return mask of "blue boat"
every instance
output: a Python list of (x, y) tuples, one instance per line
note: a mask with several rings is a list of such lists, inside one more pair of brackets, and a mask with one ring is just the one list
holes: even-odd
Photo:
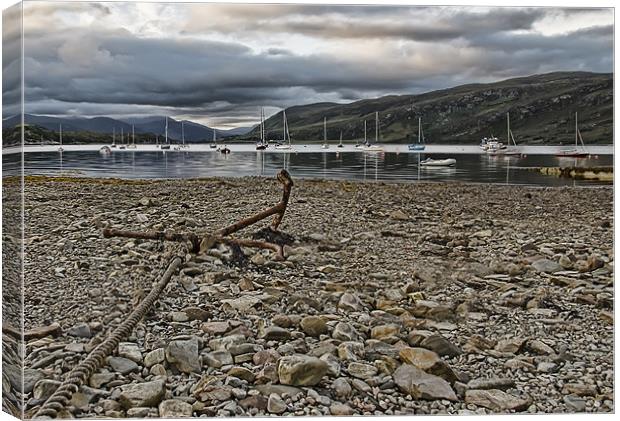
[(421, 124), (421, 117), (419, 117), (418, 122), (419, 129), (418, 132), (418, 139), (417, 143), (411, 144), (408, 145), (408, 150), (413, 151), (422, 151), (425, 149), (425, 145), (421, 142), (423, 142), (423, 136)]

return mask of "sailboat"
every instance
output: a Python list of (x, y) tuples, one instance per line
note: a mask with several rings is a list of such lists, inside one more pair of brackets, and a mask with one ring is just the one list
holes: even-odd
[(375, 119), (375, 143), (374, 145), (367, 142), (365, 144), (362, 148), (365, 151), (383, 151), (383, 148), (377, 144), (378, 142), (379, 125), (379, 121), (378, 112), (376, 112)]
[(121, 126), (121, 135), (120, 140), (119, 149), (126, 149), (125, 145), (123, 144), (124, 138), (123, 128)]
[(59, 127), (59, 139), (60, 145), (58, 149), (59, 152), (65, 151), (64, 150), (62, 146), (62, 124), (60, 124)]
[(113, 127), (113, 141), (110, 147), (112, 148), (116, 148), (117, 146), (115, 140), (115, 127)]
[(365, 119), (364, 122), (364, 142), (360, 144), (358, 141), (355, 146), (356, 148), (360, 148), (365, 147), (363, 146), (367, 144), (367, 123)]
[(211, 149), (213, 149), (217, 148), (216, 134), (216, 130), (214, 129), (212, 129), (212, 143), (209, 145)]
[(417, 143), (408, 145), (408, 149), (412, 151), (422, 151), (425, 149), (425, 145), (422, 143), (423, 139), (422, 129), (421, 122), (421, 117), (419, 117), (418, 120), (418, 136)]
[[(292, 149), (290, 135), (288, 128), (288, 122), (287, 124), (286, 113), (284, 109), (283, 112), (283, 143), (275, 146), (276, 149), (286, 149), (284, 150)], [(288, 143), (286, 143), (287, 139), (288, 136)]]
[(342, 148), (344, 146), (342, 142), (342, 131), (340, 131), (340, 140), (338, 145), (337, 146), (338, 148)]
[[(507, 113), (507, 144), (508, 146), (504, 152), (505, 155), (512, 156), (517, 156), (522, 155), (515, 141), (514, 136), (510, 127), (510, 116), (508, 111)], [(512, 145), (510, 144), (512, 139)]]
[(260, 127), (260, 140), (261, 141), (256, 144), (256, 150), (265, 150), (268, 146), (268, 144), (265, 139), (264, 118), (264, 110), (265, 109), (261, 108), (261, 119), (259, 129)]
[(326, 117), (324, 117), (324, 142), (321, 147), (324, 149), (328, 149), (329, 148), (329, 144), (327, 142), (327, 136), (326, 121)]
[[(567, 149), (560, 150), (555, 156), (562, 157), (568, 157), (581, 158), (586, 157), (589, 155), (586, 150), (581, 134), (578, 127), (578, 114), (579, 113), (575, 112), (575, 148)], [(582, 148), (580, 151), (578, 148), (578, 141), (582, 142), (581, 143)]]
[(135, 134), (134, 125), (132, 125), (132, 144), (127, 145), (127, 148), (130, 149), (134, 149), (136, 148), (135, 141)]
[(170, 149), (170, 145), (168, 139), (168, 118), (166, 115), (165, 120), (165, 143), (160, 146), (160, 149), (164, 150), (168, 150)]
[(184, 131), (184, 121), (182, 121), (182, 148), (189, 148), (190, 146), (186, 144), (185, 140)]

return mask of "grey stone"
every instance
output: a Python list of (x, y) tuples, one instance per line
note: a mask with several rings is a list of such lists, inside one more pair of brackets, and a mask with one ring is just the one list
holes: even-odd
[(319, 383), (324, 375), (327, 373), (328, 367), (326, 363), (318, 358), (297, 354), (290, 356), (285, 356), (280, 359), (278, 366), (278, 374), (280, 383), (288, 385), (299, 386), (313, 386)]
[(331, 336), (335, 339), (343, 341), (350, 341), (357, 342), (361, 340), (360, 334), (358, 332), (353, 326), (348, 323), (344, 322), (339, 322), (336, 326)]
[(191, 417), (193, 412), (192, 405), (186, 402), (176, 399), (170, 399), (162, 401), (159, 405), (159, 416), (162, 418), (174, 418)]
[(121, 391), (119, 397), (119, 401), (123, 408), (127, 409), (137, 407), (155, 407), (160, 403), (164, 395), (165, 389), (165, 382), (160, 380), (146, 382), (126, 385), (121, 387)]
[(127, 374), (133, 371), (138, 369), (138, 364), (126, 358), (120, 357), (108, 357), (107, 361), (109, 366), (115, 371), (123, 374)]
[(164, 362), (165, 360), (165, 350), (162, 348), (158, 348), (146, 354), (144, 358), (144, 364), (148, 369), (156, 364), (160, 364)]
[(121, 342), (118, 346), (118, 355), (133, 361), (137, 363), (142, 363), (142, 354), (138, 345), (134, 343), (128, 342)]
[(194, 372), (199, 373), (201, 370), (201, 364), (198, 353), (199, 349), (198, 338), (194, 337), (188, 340), (178, 340), (170, 342), (166, 350), (166, 357), (167, 361), (175, 366), (180, 371), (186, 373)]
[(393, 374), (394, 381), (399, 388), (404, 392), (410, 394), (413, 398), (418, 399), (432, 400), (439, 399), (446, 399), (452, 401), (456, 401), (457, 397), (449, 383), (440, 377), (429, 374), (412, 365), (407, 364), (403, 364)]
[(498, 412), (505, 412), (509, 410), (519, 411), (523, 411), (527, 409), (532, 402), (528, 399), (522, 399), (496, 389), (492, 389), (488, 390), (467, 390), (465, 394), (465, 402), (471, 404), (479, 406)]
[(267, 410), (271, 413), (280, 414), (286, 411), (287, 407), (286, 403), (282, 399), (278, 394), (272, 393), (268, 399), (267, 406)]

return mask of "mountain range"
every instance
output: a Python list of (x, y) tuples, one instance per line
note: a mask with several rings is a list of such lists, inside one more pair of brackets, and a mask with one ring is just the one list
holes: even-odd
[[(323, 140), (323, 120), (327, 117), (327, 138), (333, 142), (341, 137), (346, 141), (364, 139), (364, 121), (366, 121), (368, 139), (374, 140), (377, 114), (380, 142), (409, 143), (417, 140), (419, 119), (421, 120), (424, 139), (426, 143), (478, 143), (481, 137), (497, 136), (505, 142), (507, 113), (510, 113), (510, 124), (516, 143), (537, 144), (570, 144), (575, 139), (575, 112), (579, 117), (579, 128), (585, 142), (589, 144), (613, 144), (613, 73), (556, 72), (546, 74), (515, 78), (489, 84), (470, 84), (414, 95), (393, 95), (343, 104), (327, 102), (293, 106), (285, 109), (291, 138), (295, 141), (306, 142)], [(163, 136), (165, 129), (165, 116), (156, 116), (140, 118), (114, 119), (107, 117), (81, 118), (63, 118), (25, 114), (25, 120), (33, 137), (30, 142), (38, 142), (40, 138), (56, 138), (60, 123), (64, 132), (73, 132), (73, 138), (67, 133), (67, 141), (74, 143), (107, 141), (115, 129), (118, 139), (121, 129), (125, 135), (135, 125), (136, 143), (152, 142), (155, 135)], [(212, 140), (214, 130), (218, 138), (228, 137), (238, 141), (253, 141), (259, 138), (259, 126), (226, 130), (213, 129), (197, 123), (183, 120), (186, 142), (203, 142)], [(283, 115), (281, 111), (265, 120), (267, 139), (282, 139)], [(19, 129), (6, 130), (19, 124), (19, 118), (15, 116), (3, 121), (3, 139), (19, 143)], [(169, 118), (168, 134), (171, 139), (180, 141), (182, 122)]]
[[(407, 143), (417, 140), (419, 117), (422, 123), (422, 130), (426, 143), (478, 143), (482, 137), (497, 136), (505, 142), (507, 130), (507, 113), (510, 113), (510, 125), (517, 143), (538, 144), (565, 144), (573, 142), (575, 137), (575, 111), (579, 116), (579, 128), (586, 143), (613, 144), (613, 75), (587, 72), (558, 72), (511, 79), (489, 84), (471, 84), (415, 95), (394, 95), (342, 104), (325, 102), (286, 108), (286, 115), (292, 140), (323, 140), (323, 120), (327, 117), (327, 138), (334, 142), (342, 136), (344, 140), (364, 139), (364, 121), (367, 121), (367, 138), (375, 140), (375, 115), (378, 111), (380, 142)], [(281, 112), (266, 119), (265, 126), (268, 138), (282, 139), (283, 116)], [(260, 129), (254, 128), (251, 132), (236, 139), (256, 139)]]
[[(165, 116), (152, 116), (140, 118), (115, 119), (107, 117), (82, 118), (78, 117), (55, 117), (30, 114), (24, 114), (24, 120), (25, 124), (38, 126), (57, 133), (62, 123), (63, 132), (87, 132), (112, 135), (113, 131), (120, 138), (121, 130), (124, 135), (131, 134), (133, 125), (136, 134), (147, 134), (164, 136), (165, 132)], [(168, 136), (172, 139), (181, 140), (183, 131), (187, 142), (203, 142), (212, 140), (214, 131), (218, 139), (246, 133), (252, 129), (251, 127), (244, 127), (227, 130), (214, 129), (201, 124), (186, 120), (178, 120), (168, 117)], [(17, 126), (20, 122), (19, 116), (13, 116), (3, 121), (3, 128), (9, 128)]]

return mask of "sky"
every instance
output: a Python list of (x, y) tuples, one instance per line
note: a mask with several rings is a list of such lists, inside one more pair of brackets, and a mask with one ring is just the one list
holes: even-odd
[[(613, 9), (494, 7), (353, 6), (276, 4), (260, 5), (224, 4), (110, 2), (26, 2), (24, 8), (24, 52), (26, 113), (63, 116), (104, 116), (117, 117), (163, 115), (195, 121), (220, 129), (256, 125), (261, 107), (266, 107), (268, 116), (284, 107), (326, 101), (343, 103), (392, 94), (414, 94), (475, 82), (491, 82), (508, 78), (555, 71), (613, 72)], [(18, 54), (18, 27), (4, 19), (3, 37), (5, 81), (4, 104), (15, 103), (16, 89), (11, 89), (18, 63), (10, 54)]]

